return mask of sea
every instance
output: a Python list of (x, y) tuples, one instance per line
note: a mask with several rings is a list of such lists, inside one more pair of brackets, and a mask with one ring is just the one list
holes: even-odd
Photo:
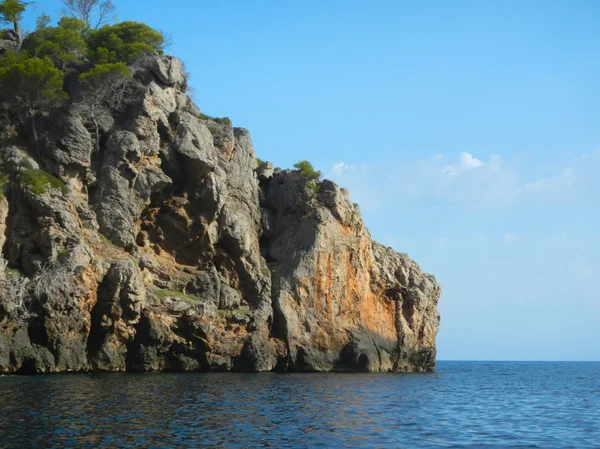
[(435, 372), (422, 374), (289, 374), (269, 373), (251, 374), (229, 373), (179, 374), (81, 374), (20, 377), (16, 376), (0, 377), (0, 448), (299, 448), (600, 448), (600, 362), (475, 362), (439, 361)]

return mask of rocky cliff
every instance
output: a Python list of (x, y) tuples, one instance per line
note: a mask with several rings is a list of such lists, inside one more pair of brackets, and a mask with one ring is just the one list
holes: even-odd
[(34, 152), (25, 131), (2, 124), (0, 151), (0, 344), (0, 373), (44, 373), (78, 371), (227, 371), (428, 371), (435, 367), (435, 338), (439, 321), (437, 305), (441, 290), (433, 277), (422, 272), (409, 257), (373, 242), (346, 190), (327, 180), (312, 189), (298, 171), (274, 169), (270, 163), (258, 165), (249, 132), (203, 115), (186, 94), (186, 79), (180, 62), (171, 56), (153, 56), (136, 73), (137, 91), (125, 109), (102, 121), (99, 147), (73, 107), (66, 106), (43, 121), (43, 136)]

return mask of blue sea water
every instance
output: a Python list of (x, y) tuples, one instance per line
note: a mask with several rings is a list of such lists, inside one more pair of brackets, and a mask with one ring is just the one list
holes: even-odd
[(437, 372), (426, 374), (145, 374), (68, 375), (0, 378), (0, 448), (173, 448), (204, 447), (249, 448), (269, 447), (278, 448), (338, 447), (371, 448), (450, 447), (458, 448), (485, 447), (600, 448), (600, 363), (542, 362), (438, 362)]

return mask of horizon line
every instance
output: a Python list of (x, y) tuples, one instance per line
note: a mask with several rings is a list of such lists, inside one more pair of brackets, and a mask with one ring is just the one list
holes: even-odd
[(534, 362), (557, 363), (574, 363), (572, 362), (581, 363), (600, 363), (600, 360), (529, 360), (521, 359), (517, 360), (501, 359), (494, 360), (488, 359), (438, 359), (437, 362)]

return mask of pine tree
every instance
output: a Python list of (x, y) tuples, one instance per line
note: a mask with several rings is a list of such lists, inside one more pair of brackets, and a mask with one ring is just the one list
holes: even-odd
[(17, 0), (3, 0), (0, 4), (0, 22), (12, 23), (19, 47), (23, 43), (22, 32), (20, 22), (22, 18), (22, 15), (29, 3)]
[(0, 60), (0, 98), (6, 107), (11, 110), (13, 116), (19, 121), (29, 121), (31, 133), (38, 150), (38, 144), (37, 117), (55, 107), (68, 98), (67, 94), (62, 90), (64, 73), (56, 68), (49, 58), (31, 58), (26, 53), (18, 56), (13, 53), (9, 53)]
[(79, 80), (83, 88), (75, 107), (85, 123), (93, 126), (95, 138), (95, 150), (98, 151), (100, 147), (100, 123), (103, 118), (111, 116), (113, 112), (119, 111), (125, 105), (132, 82), (130, 71), (124, 62), (110, 64), (100, 64), (79, 76)]

